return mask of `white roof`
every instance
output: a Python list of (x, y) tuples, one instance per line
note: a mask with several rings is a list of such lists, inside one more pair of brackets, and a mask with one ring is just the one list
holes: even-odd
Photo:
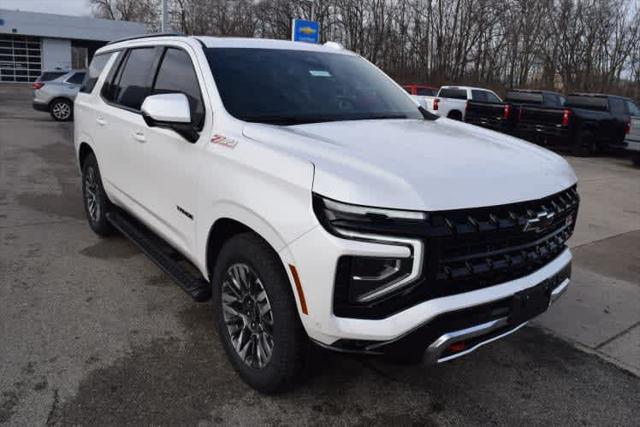
[(340, 53), (354, 55), (356, 54), (345, 49), (340, 49), (333, 47), (320, 44), (316, 44), (301, 42), (295, 42), (287, 40), (283, 40), (256, 38), (222, 37), (213, 37), (203, 36), (196, 38), (204, 43), (208, 47), (251, 48), (273, 49), (294, 50), (301, 50), (334, 53)]

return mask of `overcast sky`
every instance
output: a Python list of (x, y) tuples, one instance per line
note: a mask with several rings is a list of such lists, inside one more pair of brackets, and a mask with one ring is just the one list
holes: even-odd
[(68, 15), (76, 15), (83, 16), (90, 15), (91, 11), (89, 4), (89, 0), (0, 0), (0, 9), (4, 9), (41, 12)]

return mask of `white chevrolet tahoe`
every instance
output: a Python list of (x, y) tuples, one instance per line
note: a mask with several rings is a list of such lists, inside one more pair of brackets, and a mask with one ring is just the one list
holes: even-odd
[(75, 146), (82, 177), (83, 198), (90, 228), (103, 237), (117, 230), (132, 240), (197, 302), (212, 299), (220, 341), (236, 370), (246, 382), (262, 392), (275, 392), (291, 386), (302, 376), (311, 343), (338, 351), (389, 356), (407, 362), (441, 363), (458, 357), (517, 330), (546, 309), (569, 285), (571, 254), (566, 244), (573, 231), (579, 202), (574, 171), (561, 157), (524, 141), (430, 114), (417, 105), (400, 86), (363, 58), (334, 44), (328, 46), (273, 40), (154, 35), (114, 42), (97, 51), (75, 103)]

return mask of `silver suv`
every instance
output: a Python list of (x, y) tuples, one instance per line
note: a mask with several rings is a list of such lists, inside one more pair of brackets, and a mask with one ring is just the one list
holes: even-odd
[(54, 120), (61, 121), (67, 121), (72, 119), (73, 115), (73, 102), (79, 90), (85, 75), (85, 70), (72, 70), (61, 74), (50, 81), (44, 78), (48, 73), (43, 73), (43, 76), (33, 83), (33, 108), (39, 111), (44, 111), (49, 112)]

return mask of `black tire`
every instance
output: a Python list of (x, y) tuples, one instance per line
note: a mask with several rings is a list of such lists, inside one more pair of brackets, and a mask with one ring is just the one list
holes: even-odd
[(453, 120), (462, 121), (462, 113), (459, 111), (455, 110), (450, 112), (449, 113), (447, 117)]
[(633, 156), (632, 157), (632, 162), (634, 166), (639, 167), (640, 167), (640, 155), (635, 155)]
[(581, 157), (590, 157), (595, 155), (598, 151), (598, 147), (597, 142), (594, 136), (591, 132), (585, 131), (581, 131), (579, 135), (574, 144), (572, 151), (574, 155)]
[(83, 164), (82, 173), (82, 184), (83, 202), (87, 218), (89, 225), (94, 232), (101, 236), (107, 236), (113, 234), (114, 230), (113, 226), (107, 220), (106, 215), (113, 207), (104, 190), (98, 165), (95, 155), (91, 153), (86, 158)]
[[(300, 320), (296, 304), (289, 280), (277, 255), (265, 241), (253, 233), (244, 233), (233, 236), (223, 246), (215, 263), (212, 281), (215, 322), (221, 340), (228, 357), (241, 378), (250, 386), (263, 393), (275, 393), (285, 391), (299, 382), (305, 369), (309, 348), (309, 341)], [(254, 286), (258, 283), (265, 292), (272, 314), (263, 314), (262, 307), (258, 307), (258, 299), (244, 304), (240, 300), (246, 301), (249, 294), (234, 300), (230, 300), (230, 277), (237, 266), (247, 266), (246, 274), (249, 278), (255, 276), (259, 281), (246, 280)], [(262, 349), (268, 342), (272, 343), (270, 356), (263, 366), (251, 366), (257, 363), (258, 350), (255, 350), (259, 341)], [(245, 348), (244, 359), (235, 348), (232, 340), (239, 344), (240, 349)], [(257, 323), (248, 320), (253, 306)], [(246, 331), (244, 339), (249, 338), (246, 347), (242, 347), (243, 333), (237, 331)], [(225, 298), (227, 311), (223, 312), (223, 293)], [(264, 319), (271, 320), (270, 326), (262, 323)], [(241, 316), (236, 313), (246, 309)], [(272, 339), (267, 341), (265, 334)], [(254, 353), (256, 357), (246, 356)], [(236, 286), (234, 290), (243, 289)]]
[(49, 107), (50, 114), (53, 119), (57, 121), (68, 121), (72, 120), (73, 116), (73, 104), (70, 100), (63, 98), (57, 98), (50, 102)]

